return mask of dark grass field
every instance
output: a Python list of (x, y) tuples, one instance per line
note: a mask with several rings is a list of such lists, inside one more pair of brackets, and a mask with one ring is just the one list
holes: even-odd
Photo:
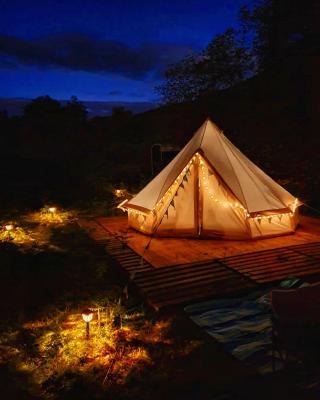
[[(75, 221), (58, 224), (41, 225), (40, 234), (36, 223), (26, 225), (21, 217), (19, 224), (31, 234), (37, 233), (38, 243), (30, 246), (10, 240), (2, 242), (0, 254), (1, 277), (0, 304), (1, 315), (0, 358), (0, 392), (3, 399), (189, 399), (232, 399), (307, 398), (296, 390), (290, 381), (290, 375), (285, 374), (263, 378), (230, 356), (217, 344), (180, 312), (163, 315), (157, 315), (145, 308), (136, 294), (122, 295), (126, 283), (111, 266), (105, 250), (90, 239)], [(87, 341), (85, 335), (85, 325), (81, 317), (81, 310), (88, 306), (99, 312), (99, 321), (96, 313), (91, 326), (91, 337)]]

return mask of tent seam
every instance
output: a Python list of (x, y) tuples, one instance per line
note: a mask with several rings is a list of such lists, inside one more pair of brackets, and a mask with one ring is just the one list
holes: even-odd
[[(268, 189), (274, 198), (284, 205), (285, 208), (288, 208), (287, 207), (270, 188), (263, 183), (259, 177), (259, 180), (261, 184), (262, 185)], [(251, 175), (247, 174), (254, 185), (258, 190), (266, 201), (268, 202), (268, 199), (265, 194), (261, 191), (259, 187), (252, 177)], [(229, 149), (234, 155), (238, 160), (243, 167), (244, 169), (246, 166), (243, 161), (239, 158), (237, 156), (234, 152), (230, 144), (229, 145), (229, 141), (226, 137), (227, 141), (226, 142)], [(249, 171), (253, 174), (255, 175), (251, 168), (249, 167), (248, 166)]]
[(233, 171), (236, 178), (242, 194), (245, 204), (246, 208), (248, 209), (248, 208), (245, 195), (244, 194), (241, 184), (233, 166), (227, 153), (225, 149), (221, 140), (220, 135), (218, 135), (218, 139), (222, 147), (230, 165)]
[[(283, 204), (284, 208), (288, 208), (288, 206), (280, 199), (279, 198), (277, 194), (267, 185), (259, 178), (258, 176), (259, 180), (263, 186), (268, 188), (272, 195), (277, 199)], [(273, 178), (272, 178), (265, 173), (260, 167), (253, 164), (251, 160), (249, 159), (248, 158), (249, 163), (248, 167), (251, 172), (256, 176), (255, 172), (254, 174), (253, 165), (254, 165), (264, 174), (269, 178), (274, 181)], [(237, 151), (247, 158), (244, 154), (240, 152), (240, 150), (236, 148)], [(231, 143), (229, 143), (229, 147), (231, 147)], [(279, 186), (280, 186), (276, 181), (275, 183)], [(288, 191), (289, 195), (293, 196), (289, 193)], [(231, 142), (228, 140), (227, 138), (228, 142)], [(283, 189), (282, 186), (281, 188)], [(232, 149), (231, 150), (232, 152)]]

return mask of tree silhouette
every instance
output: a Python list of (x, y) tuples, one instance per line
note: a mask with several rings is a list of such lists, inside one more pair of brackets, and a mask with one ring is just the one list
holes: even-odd
[(300, 0), (260, 0), (255, 2), (254, 7), (243, 6), (240, 10), (240, 20), (243, 32), (252, 43), (252, 49), (259, 71), (270, 69), (280, 64), (288, 57), (312, 51), (314, 48), (319, 46), (319, 8), (317, 0), (309, 0), (307, 3)]
[(71, 96), (70, 102), (69, 100), (64, 107), (64, 110), (66, 117), (70, 119), (71, 121), (81, 123), (85, 122), (87, 115), (87, 111), (85, 106), (78, 100), (76, 96)]
[(218, 35), (208, 44), (207, 48), (198, 54), (192, 54), (187, 56), (176, 64), (169, 67), (165, 73), (165, 83), (155, 88), (166, 103), (177, 103), (194, 100), (207, 90), (219, 90), (227, 88), (242, 80), (249, 74), (252, 69), (252, 63), (249, 52), (242, 42), (239, 38), (236, 31), (232, 29), (228, 29), (222, 34)]
[(36, 120), (40, 119), (42, 120), (60, 113), (61, 111), (61, 107), (60, 102), (56, 100), (47, 95), (48, 96), (42, 96), (38, 97), (27, 104), (24, 108), (24, 116), (32, 120)]

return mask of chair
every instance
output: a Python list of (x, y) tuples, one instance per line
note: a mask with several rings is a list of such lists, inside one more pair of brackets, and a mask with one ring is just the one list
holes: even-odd
[(271, 291), (272, 327), (272, 363), (273, 371), (275, 371), (275, 353), (277, 351), (286, 368), (292, 362), (301, 362), (312, 365), (320, 360), (320, 282), (299, 289), (275, 290)]

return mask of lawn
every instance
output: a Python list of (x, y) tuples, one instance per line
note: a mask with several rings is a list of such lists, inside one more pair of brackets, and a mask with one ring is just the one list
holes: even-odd
[[(128, 299), (124, 294), (125, 282), (115, 270), (110, 267), (110, 261), (104, 249), (91, 240), (84, 231), (80, 229), (73, 214), (59, 211), (58, 216), (51, 216), (48, 209), (35, 213), (2, 220), (0, 261), (1, 265), (1, 319), (0, 356), (2, 393), (6, 393), (6, 398), (101, 398), (107, 396), (119, 398), (151, 398), (176, 397), (177, 392), (191, 397), (201, 381), (206, 382), (205, 369), (202, 363), (207, 356), (207, 343), (201, 336), (192, 334), (184, 319), (178, 316), (158, 316), (145, 309), (136, 295), (129, 294)], [(86, 340), (86, 325), (81, 316), (81, 311), (89, 306), (94, 312), (94, 317), (90, 325), (90, 339)], [(233, 368), (234, 361), (226, 357), (225, 366), (212, 372), (216, 383), (220, 380), (222, 385), (225, 380), (224, 368)], [(220, 349), (214, 356), (224, 358), (224, 353)], [(200, 369), (194, 371), (195, 361)], [(205, 386), (201, 385), (201, 389), (206, 391)], [(8, 232), (7, 225), (12, 225)]]
[[(258, 378), (255, 373), (226, 354), (223, 349), (198, 328), (180, 312), (159, 316), (143, 306), (138, 295), (130, 293), (128, 298), (125, 294), (126, 282), (112, 265), (104, 248), (95, 243), (77, 224), (75, 212), (57, 211), (58, 215), (51, 215), (47, 208), (35, 213), (11, 216), (2, 219), (0, 262), (1, 283), (0, 298), (1, 323), (0, 350), (0, 392), (3, 399), (198, 399), (213, 399), (225, 393), (234, 392), (241, 398), (267, 398), (283, 389), (283, 399), (287, 393), (294, 399), (293, 393), (288, 392), (285, 382)], [(86, 325), (81, 316), (82, 309), (90, 307), (95, 313), (90, 326), (90, 338), (86, 339)], [(7, 224), (13, 227), (8, 231)]]

